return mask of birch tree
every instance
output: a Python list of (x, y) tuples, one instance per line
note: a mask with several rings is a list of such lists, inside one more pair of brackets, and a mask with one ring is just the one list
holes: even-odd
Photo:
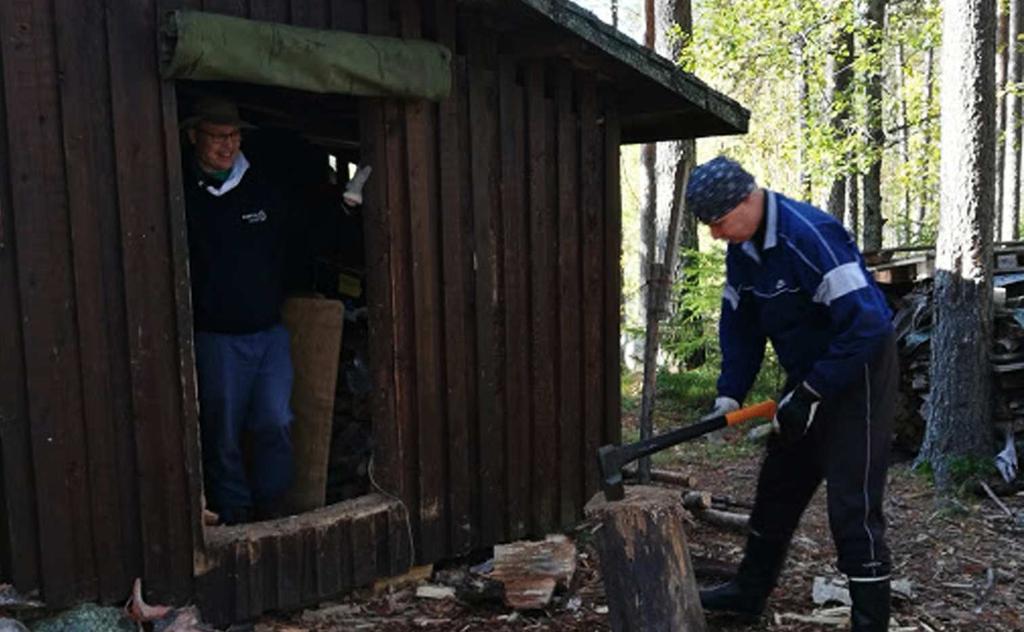
[(885, 21), (885, 0), (866, 0), (864, 46), (865, 56), (872, 61), (867, 71), (865, 111), (868, 141), (868, 153), (870, 160), (863, 178), (863, 202), (864, 206), (863, 229), (863, 247), (867, 250), (876, 250), (882, 247), (882, 229), (883, 223), (881, 190), (882, 156), (885, 140), (883, 125), (882, 107), (883, 89), (883, 63), (882, 46)]
[(1024, 14), (1020, 0), (1009, 0), (1008, 21), (1008, 43), (1006, 81), (1009, 88), (1006, 92), (1006, 111), (1003, 159), (1001, 222), (1000, 239), (1009, 241), (1017, 239), (1020, 214), (1021, 154), (1021, 117), (1022, 113), (1021, 100), (1017, 88), (1024, 79), (1024, 59), (1021, 54), (1019, 38), (1024, 30)]

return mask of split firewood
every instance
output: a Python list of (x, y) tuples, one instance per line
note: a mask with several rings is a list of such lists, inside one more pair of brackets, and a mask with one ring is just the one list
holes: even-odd
[(701, 511), (711, 509), (713, 500), (711, 493), (703, 491), (691, 491), (683, 494), (683, 507), (691, 511)]
[(171, 612), (172, 608), (167, 606), (152, 606), (146, 603), (142, 597), (141, 578), (136, 578), (133, 585), (132, 595), (125, 607), (126, 614), (134, 621), (138, 623), (157, 621), (164, 618)]

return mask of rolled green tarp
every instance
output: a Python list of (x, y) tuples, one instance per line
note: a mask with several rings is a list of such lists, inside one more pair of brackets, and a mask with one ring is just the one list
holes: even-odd
[(284, 87), (320, 93), (416, 98), (439, 100), (449, 96), (451, 84), (451, 53), (446, 47), (425, 40), (403, 39), (307, 28), (201, 12), (176, 10), (166, 14), (161, 30), (161, 72), (164, 78), (239, 82)]

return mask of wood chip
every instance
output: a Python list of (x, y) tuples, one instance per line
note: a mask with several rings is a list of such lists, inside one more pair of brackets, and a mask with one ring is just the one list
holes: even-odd
[(565, 535), (550, 535), (543, 541), (538, 542), (524, 541), (495, 547), (494, 571), (489, 576), (505, 584), (505, 602), (510, 607), (521, 610), (542, 609), (549, 603), (557, 587), (568, 587), (576, 569), (576, 547)]

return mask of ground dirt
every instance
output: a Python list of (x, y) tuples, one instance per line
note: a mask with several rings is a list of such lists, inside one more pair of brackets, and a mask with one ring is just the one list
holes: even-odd
[[(895, 579), (909, 581), (913, 594), (910, 599), (895, 598), (891, 630), (928, 632), (932, 631), (997, 632), (1024, 631), (1024, 492), (1001, 498), (1006, 510), (986, 496), (963, 494), (952, 508), (937, 509), (928, 480), (903, 463), (891, 467), (887, 509)], [(420, 630), (452, 632), (532, 630), (557, 631), (608, 630), (607, 613), (597, 557), (592, 544), (592, 525), (582, 524), (573, 533), (578, 546), (579, 566), (573, 585), (544, 612), (516, 613), (499, 605), (472, 606), (451, 600), (416, 599), (413, 587), (375, 596), (365, 590), (336, 603), (285, 618), (267, 618), (257, 625), (259, 632), (316, 632), (332, 630), (378, 630), (389, 632)], [(798, 619), (839, 613), (834, 604), (816, 607), (811, 598), (814, 577), (840, 579), (827, 523), (824, 493), (821, 489), (804, 516), (779, 585), (771, 597), (766, 614), (754, 625), (719, 615), (708, 616), (708, 630), (774, 630), (792, 632), (848, 629), (848, 623), (832, 624)], [(694, 478), (694, 487), (744, 504), (752, 500), (761, 450), (742, 446), (737, 435), (717, 444), (697, 442), (675, 450), (670, 462), (659, 465), (680, 470)], [(720, 580), (723, 572), (739, 562), (743, 541), (742, 535), (730, 534), (695, 520), (688, 528), (689, 547), (702, 584), (708, 585)]]

